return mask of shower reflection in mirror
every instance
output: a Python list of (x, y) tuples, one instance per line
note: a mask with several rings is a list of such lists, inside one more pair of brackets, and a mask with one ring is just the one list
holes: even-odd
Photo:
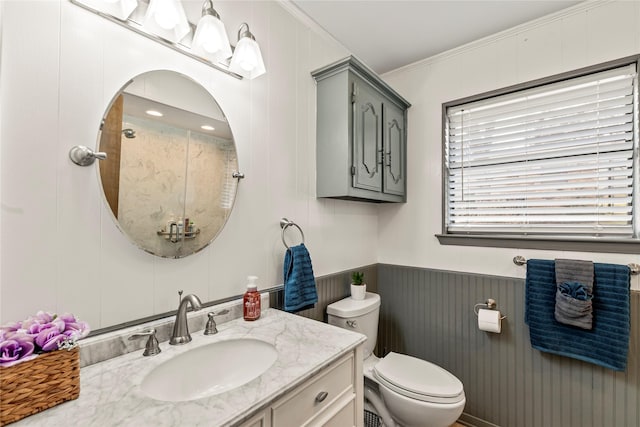
[(158, 256), (176, 258), (195, 253), (210, 243), (221, 230), (230, 214), (237, 189), (237, 179), (233, 178), (233, 171), (237, 170), (237, 158), (233, 136), (223, 113), (208, 92), (191, 80), (176, 73), (165, 71), (156, 71), (139, 76), (119, 93), (106, 113), (100, 134), (99, 149), (108, 153), (108, 157), (98, 168), (106, 202), (121, 230), (142, 249)]

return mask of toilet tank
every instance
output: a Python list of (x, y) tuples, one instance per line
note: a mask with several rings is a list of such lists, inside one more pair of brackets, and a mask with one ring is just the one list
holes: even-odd
[(365, 359), (371, 355), (376, 344), (380, 304), (380, 297), (378, 294), (367, 292), (364, 300), (355, 300), (350, 297), (335, 302), (327, 306), (328, 323), (348, 330), (352, 330), (366, 335), (367, 339), (364, 345), (363, 355)]

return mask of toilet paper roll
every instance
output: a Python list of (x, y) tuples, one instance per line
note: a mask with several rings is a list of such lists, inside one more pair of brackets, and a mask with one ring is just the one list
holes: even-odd
[(478, 328), (481, 330), (496, 333), (501, 333), (501, 313), (497, 310), (480, 309), (478, 313)]

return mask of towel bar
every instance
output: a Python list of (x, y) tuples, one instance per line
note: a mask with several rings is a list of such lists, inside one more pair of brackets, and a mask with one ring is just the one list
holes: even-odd
[(285, 237), (285, 232), (288, 227), (292, 226), (296, 227), (299, 231), (301, 235), (302, 241), (301, 243), (304, 244), (305, 242), (305, 237), (301, 227), (294, 222), (289, 220), (286, 218), (282, 218), (280, 221), (280, 225), (282, 229), (282, 241), (284, 245), (288, 250), (290, 248), (289, 247), (286, 242)]
[[(640, 264), (635, 263), (631, 263), (627, 265), (629, 267), (631, 276), (632, 275), (636, 275), (640, 273)], [(520, 266), (525, 265), (526, 265), (527, 262), (525, 257), (518, 255), (513, 258), (513, 263)]]

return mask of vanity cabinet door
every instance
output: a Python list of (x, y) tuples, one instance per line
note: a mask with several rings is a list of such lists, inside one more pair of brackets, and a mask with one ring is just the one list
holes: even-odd
[(406, 137), (404, 115), (404, 111), (393, 104), (387, 102), (384, 109), (384, 124), (383, 128), (384, 148), (384, 157), (383, 190), (385, 193), (405, 196), (405, 187), (406, 176), (405, 168), (406, 158), (405, 154), (406, 144)]
[(383, 103), (378, 92), (360, 79), (354, 78), (352, 93), (353, 105), (353, 187), (375, 191), (382, 191), (383, 166), (382, 162), (383, 146), (382, 141)]

